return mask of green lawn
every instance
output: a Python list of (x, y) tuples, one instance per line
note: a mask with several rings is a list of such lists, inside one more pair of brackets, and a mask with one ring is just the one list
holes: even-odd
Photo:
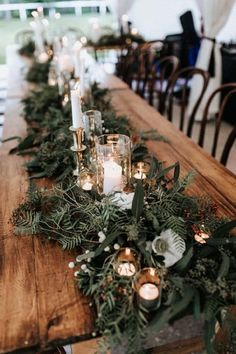
[[(63, 30), (69, 27), (75, 27), (81, 29), (88, 37), (89, 33), (90, 25), (88, 20), (92, 17), (98, 17), (102, 26), (111, 26), (115, 19), (109, 14), (105, 15), (91, 14), (84, 14), (81, 16), (77, 17), (74, 15), (62, 15), (60, 20), (49, 20), (50, 22), (49, 28), (50, 32), (57, 30), (61, 30), (63, 33)], [(29, 23), (32, 19), (25, 22), (21, 22), (20, 20), (16, 19), (10, 20), (0, 20), (0, 39), (1, 37), (0, 46), (0, 64), (4, 64), (6, 59), (5, 56), (5, 49), (8, 44), (13, 44), (15, 41), (15, 36), (18, 31), (24, 30), (31, 29)]]

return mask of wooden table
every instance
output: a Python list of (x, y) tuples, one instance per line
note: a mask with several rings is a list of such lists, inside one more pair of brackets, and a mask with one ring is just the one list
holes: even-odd
[[(62, 251), (59, 246), (38, 237), (22, 236), (16, 237), (13, 233), (12, 226), (9, 221), (12, 212), (24, 199), (28, 185), (27, 175), (23, 168), (24, 158), (19, 156), (8, 155), (9, 150), (15, 143), (9, 142), (0, 147), (0, 193), (1, 197), (0, 230), (0, 260), (1, 264), (0, 293), (0, 353), (16, 353), (21, 352), (36, 353), (38, 349), (43, 349), (62, 344), (85, 340), (91, 337), (94, 327), (94, 315), (89, 305), (89, 299), (85, 298), (75, 287), (73, 279), (73, 272), (67, 266), (68, 262), (74, 259), (75, 252)], [(164, 118), (144, 101), (131, 91), (116, 77), (108, 76), (104, 85), (110, 86), (112, 100), (117, 110), (121, 113), (127, 113), (133, 125), (138, 129), (157, 128), (158, 132), (168, 137), (170, 143), (156, 142), (148, 142), (149, 147), (159, 158), (164, 160), (169, 164), (178, 160), (181, 165), (183, 174), (190, 170), (195, 169), (198, 174), (189, 191), (196, 194), (206, 194), (214, 200), (219, 206), (219, 213), (232, 217), (236, 215), (236, 180), (232, 174), (176, 129)], [(20, 115), (20, 108), (19, 99), (9, 98), (7, 102), (4, 138), (14, 135), (24, 136), (26, 127), (24, 122)], [(172, 354), (191, 353), (192, 348), (187, 350), (185, 344), (185, 350), (179, 349), (179, 344), (158, 349), (158, 353), (166, 353), (171, 350)], [(198, 350), (201, 346), (201, 339), (197, 339), (195, 346)], [(91, 353), (86, 348), (79, 352), (84, 354)]]

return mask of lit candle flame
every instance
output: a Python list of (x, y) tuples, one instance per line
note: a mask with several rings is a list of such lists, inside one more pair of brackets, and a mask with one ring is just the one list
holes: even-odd
[(132, 251), (128, 248), (126, 248), (125, 253), (128, 257), (129, 256), (131, 252)]

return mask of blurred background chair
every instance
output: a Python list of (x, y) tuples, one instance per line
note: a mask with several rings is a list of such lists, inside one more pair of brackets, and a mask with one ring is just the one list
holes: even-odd
[[(216, 116), (214, 121), (212, 122), (214, 125), (214, 130), (212, 146), (211, 150), (211, 154), (214, 158), (216, 155), (217, 147), (219, 138), (220, 130), (224, 113), (230, 103), (231, 102), (236, 99), (236, 83), (231, 83), (222, 85), (213, 92), (209, 98), (206, 104), (204, 111), (203, 119), (202, 119), (200, 131), (198, 144), (202, 147), (204, 147), (204, 139), (208, 136), (206, 131), (208, 123), (209, 123), (208, 118), (210, 106), (217, 95), (227, 92), (220, 106), (219, 112)], [(227, 143), (230, 145), (230, 142)], [(225, 162), (225, 156), (224, 159)]]
[(232, 130), (227, 139), (221, 156), (220, 162), (224, 165), (226, 166), (230, 153), (231, 150), (235, 142), (236, 138), (236, 125)]
[(151, 61), (150, 66), (150, 73), (148, 73), (147, 88), (147, 92), (148, 100), (149, 104), (155, 106), (160, 113), (164, 113), (165, 102), (170, 85), (175, 74), (179, 66), (179, 59), (174, 56), (168, 56), (160, 59), (154, 57)]
[[(170, 85), (166, 101), (166, 106), (164, 111), (169, 121), (173, 122), (173, 108), (175, 102), (179, 107), (178, 113), (180, 118), (178, 124), (180, 130), (185, 131), (190, 138), (192, 134), (192, 130), (196, 113), (207, 87), (209, 80), (209, 76), (208, 72), (198, 68), (192, 67), (188, 67), (179, 70), (174, 76)], [(195, 98), (195, 103), (191, 112), (187, 112), (188, 99), (191, 86), (191, 80), (195, 75), (199, 75), (202, 79), (202, 88), (199, 96)], [(175, 116), (177, 113), (175, 110)]]

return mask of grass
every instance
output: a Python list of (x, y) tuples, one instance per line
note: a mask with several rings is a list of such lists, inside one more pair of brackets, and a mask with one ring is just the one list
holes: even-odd
[[(64, 33), (68, 27), (74, 27), (80, 29), (88, 38), (91, 30), (91, 26), (89, 20), (93, 17), (98, 18), (102, 26), (112, 26), (112, 23), (114, 23), (114, 17), (108, 14), (106, 15), (101, 15), (97, 14), (83, 14), (82, 16), (68, 15), (62, 15), (60, 19), (57, 20), (53, 19), (54, 20), (49, 19), (49, 25), (48, 29), (51, 37), (56, 32)], [(14, 19), (8, 20), (0, 19), (0, 39), (1, 37), (0, 46), (0, 64), (4, 64), (6, 61), (6, 49), (7, 45), (15, 43), (15, 37), (18, 32), (31, 29), (30, 25), (30, 21), (32, 21), (32, 18), (27, 19), (29, 20), (23, 22), (18, 19)]]

